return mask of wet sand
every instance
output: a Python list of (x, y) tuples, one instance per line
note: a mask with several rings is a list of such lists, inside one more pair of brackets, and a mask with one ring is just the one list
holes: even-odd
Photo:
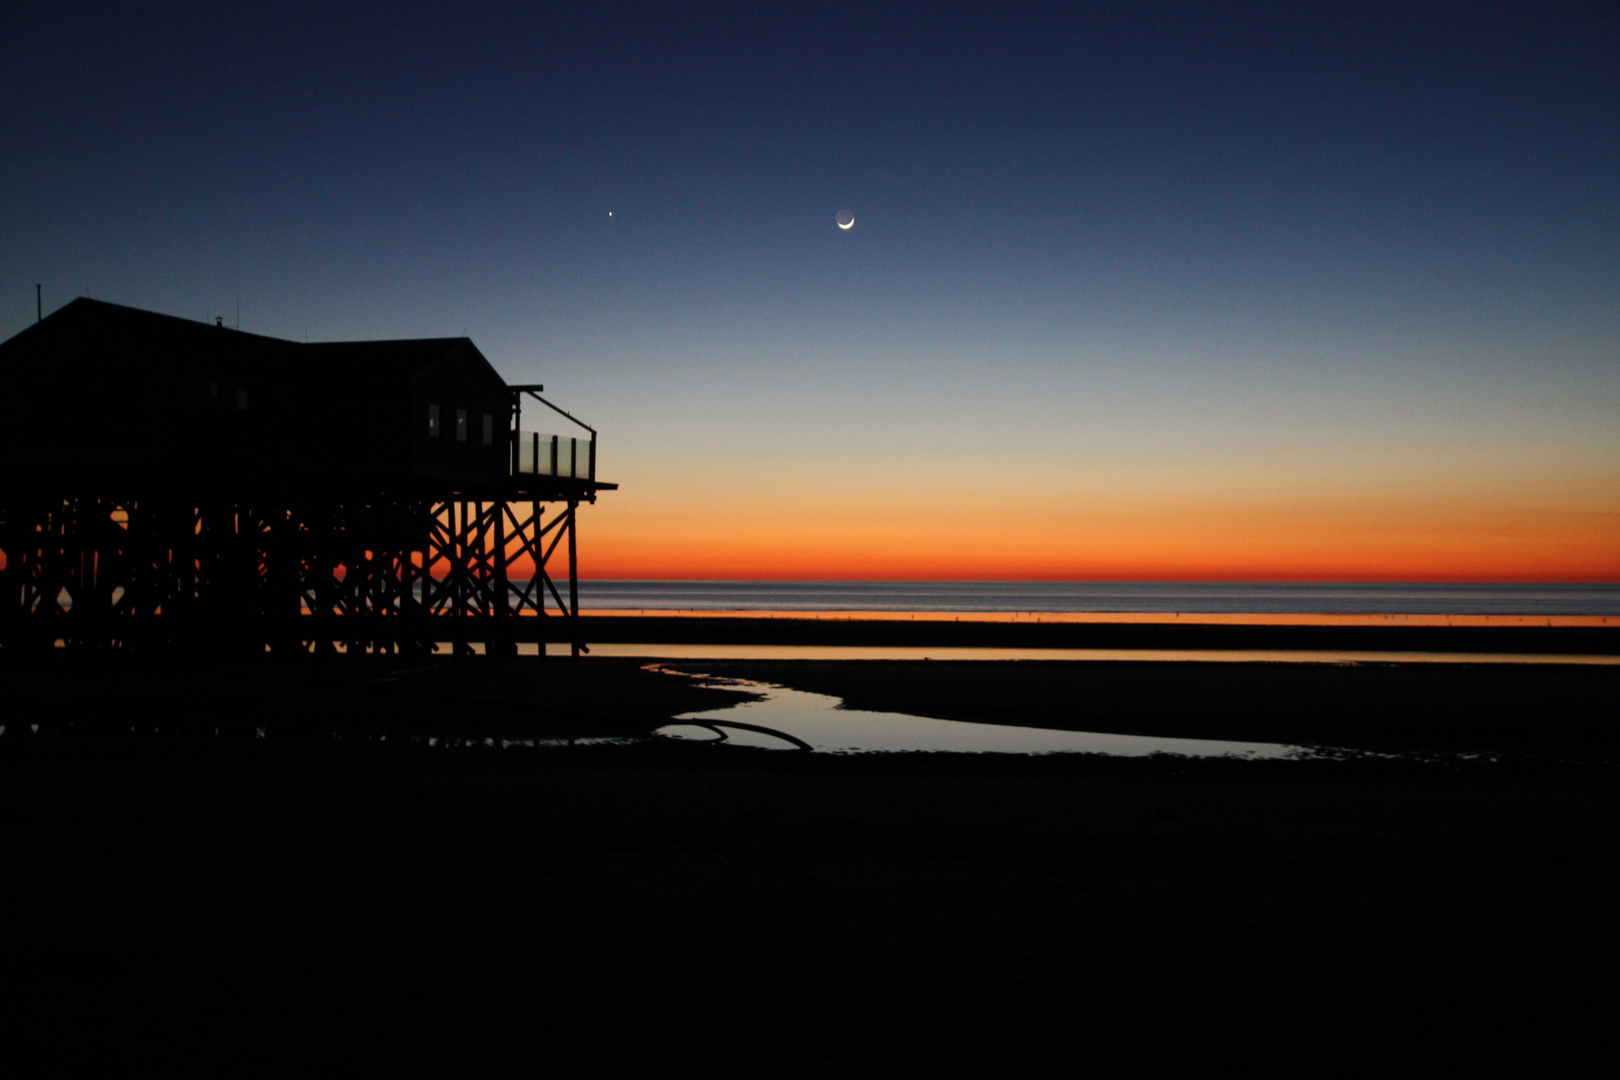
[(1402, 754), (1507, 754), (1620, 762), (1620, 667), (1543, 664), (1337, 664), (1086, 661), (939, 662), (935, 661), (672, 661), (670, 668), (783, 685), (841, 698), (846, 708), (974, 722), (1180, 738), (1262, 742)]
[(1620, 626), (1544, 626), (1310, 625), (1201, 623), (1192, 618), (1150, 623), (1102, 623), (951, 621), (921, 615), (912, 620), (842, 617), (830, 612), (819, 618), (700, 617), (624, 615), (583, 618), (587, 641), (606, 643), (699, 643), (775, 645), (906, 646), (1117, 649), (1216, 649), (1434, 652), (1524, 654), (1620, 655)]
[[(1618, 779), (1607, 725), (1592, 715), (1616, 684), (1560, 667), (1510, 687), (1463, 668), (1418, 686), (1387, 672), (1372, 699), (1408, 703), (1409, 722), (1449, 695), (1446, 753), (1395, 758), (1275, 762), (918, 755), (843, 757), (675, 743), (448, 749), (404, 738), (627, 735), (726, 698), (620, 661), (427, 664), (359, 659), (333, 665), (0, 667), (14, 710), (41, 722), (40, 734), (0, 736), (0, 912), (5, 1012), (26, 1037), (7, 1056), (42, 1073), (87, 1067), (268, 1075), (366, 1070), (429, 1075), (551, 1070), (569, 1076), (694, 1067), (710, 1073), (1031, 1071), (1050, 1066), (1164, 1073), (1212, 1066), (1418, 1070), (1464, 1062), (1494, 1073), (1573, 1070), (1583, 1053), (1613, 1054)], [(937, 665), (902, 678), (859, 664), (734, 669), (850, 696), (863, 707), (923, 707), (1051, 721), (1053, 701), (1171, 722), (1254, 723), (1206, 683), (1122, 666), (1009, 680), (978, 665)], [(1322, 705), (1317, 733), (1335, 738), (1357, 719), (1338, 667), (1219, 666), (1249, 698)], [(1495, 761), (1458, 755), (1471, 714), (1509, 748)], [(1514, 707), (1539, 700), (1531, 737), (1508, 738)], [(1300, 726), (1312, 710), (1280, 707), (1265, 722)], [(1376, 709), (1362, 730), (1387, 736)]]

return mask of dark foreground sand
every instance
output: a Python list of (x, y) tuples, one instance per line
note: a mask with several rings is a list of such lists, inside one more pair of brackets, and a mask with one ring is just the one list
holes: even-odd
[[(1484, 1073), (1579, 1073), (1590, 1054), (1614, 1051), (1617, 780), (1604, 723), (1587, 718), (1567, 729), (1592, 736), (1563, 756), (1534, 739), (1491, 761), (1455, 757), (1282, 762), (908, 756), (846, 758), (689, 744), (450, 750), (400, 741), (403, 733), (627, 733), (716, 698), (622, 662), (433, 665), (424, 672), (365, 661), (325, 668), (0, 668), (15, 708), (0, 739), (0, 954), (11, 1068), (53, 1074), (81, 1066), (277, 1076), (321, 1072), (589, 1075), (695, 1067), (707, 1073), (874, 1072), (1201, 1071), (1223, 1061), (1253, 1068), (1414, 1072), (1461, 1061)], [(794, 678), (811, 690), (841, 684), (869, 707), (893, 707), (883, 693), (938, 693), (975, 710), (970, 672), (903, 680), (831, 664)], [(1133, 674), (1088, 689), (1186, 716), (1212, 705), (1207, 685)], [(1240, 675), (1258, 698), (1345, 692), (1297, 670), (1256, 669)], [(1599, 705), (1616, 683), (1542, 682), (1537, 694)], [(1514, 691), (1457, 677), (1464, 715)], [(537, 680), (548, 689), (548, 709), (524, 711)], [(1072, 693), (1059, 674), (1035, 696)]]

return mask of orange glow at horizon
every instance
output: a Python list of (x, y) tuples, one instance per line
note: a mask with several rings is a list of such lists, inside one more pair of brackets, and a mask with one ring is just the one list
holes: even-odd
[(1453, 505), (1195, 507), (1179, 513), (1131, 508), (1085, 514), (1025, 506), (998, 512), (982, 504), (951, 515), (900, 510), (893, 513), (724, 513), (659, 516), (603, 505), (581, 512), (580, 576), (603, 579), (822, 580), (1096, 580), (1620, 582), (1620, 512), (1577, 510), (1516, 511)]

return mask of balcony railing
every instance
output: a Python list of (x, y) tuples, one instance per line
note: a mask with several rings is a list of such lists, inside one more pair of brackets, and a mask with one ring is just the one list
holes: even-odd
[(595, 481), (595, 439), (574, 438), (529, 431), (519, 430), (514, 434), (513, 475), (535, 475)]

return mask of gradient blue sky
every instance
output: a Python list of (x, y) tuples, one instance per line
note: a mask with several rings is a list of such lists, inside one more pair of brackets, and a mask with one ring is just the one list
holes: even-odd
[[(222, 314), (245, 329), (301, 340), (469, 334), (510, 381), (537, 381), (602, 430), (601, 474), (625, 484), (585, 519), (585, 571), (607, 576), (1304, 577), (1620, 578), (1620, 33), (1612, 4), (1463, 5), (1123, 4), (1006, 13), (985, 5), (393, 5), (94, 5), (12, 2), (3, 50), (0, 336), (30, 323), (37, 280), (49, 311), (79, 294), (200, 319)], [(833, 227), (841, 206), (858, 217), (848, 234)]]

